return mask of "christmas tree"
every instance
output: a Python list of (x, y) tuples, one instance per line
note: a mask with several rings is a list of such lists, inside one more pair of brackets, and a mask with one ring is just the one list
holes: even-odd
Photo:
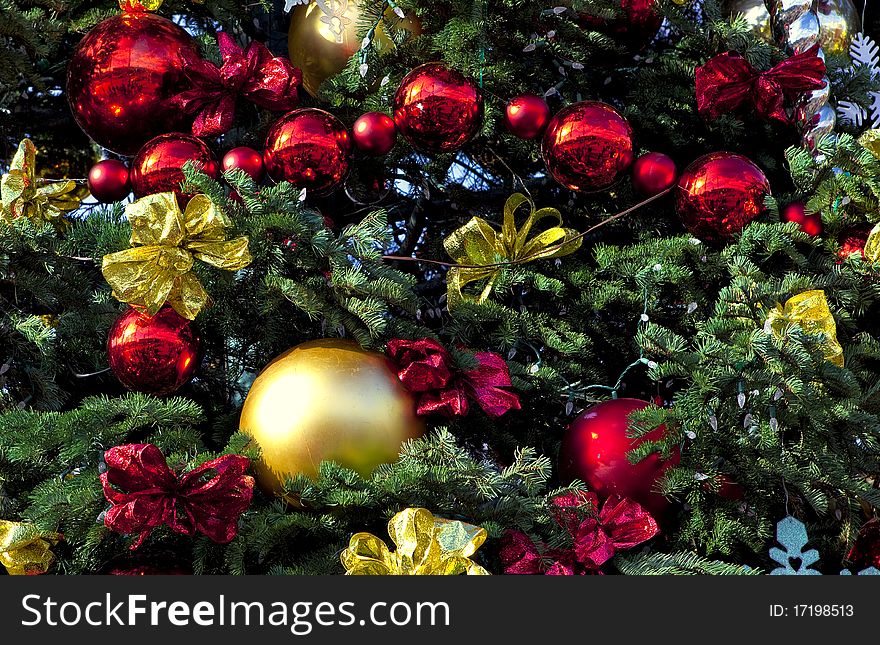
[(798, 17), (769, 3), (698, 0), (331, 0), (165, 0), (39, 2), (0, 0), (0, 125), (3, 180), (0, 232), (0, 571), (15, 573), (452, 574), (755, 574), (790, 565), (776, 546), (776, 526), (797, 526), (794, 551), (809, 543), (822, 557), (803, 564), (825, 574), (880, 567), (880, 129), (880, 18), (856, 1), (818, 2)]

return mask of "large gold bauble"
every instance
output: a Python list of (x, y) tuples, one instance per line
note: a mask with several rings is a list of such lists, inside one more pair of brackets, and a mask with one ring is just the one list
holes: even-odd
[[(823, 51), (827, 54), (845, 54), (848, 50), (853, 36), (861, 30), (861, 22), (859, 13), (852, 0), (818, 0), (818, 16), (820, 28), (820, 41)], [(725, 15), (732, 16), (740, 13), (744, 14), (753, 31), (767, 41), (772, 42), (769, 14), (763, 0), (726, 0), (723, 4)]]
[[(312, 96), (316, 96), (322, 82), (342, 71), (350, 59), (360, 48), (362, 43), (358, 36), (358, 28), (363, 19), (359, 0), (324, 0), (330, 14), (325, 13), (319, 5), (314, 1), (296, 8), (292, 13), (289, 31), (289, 57), (293, 64), (302, 70), (304, 87)], [(381, 54), (394, 48), (394, 44), (386, 30), (386, 23), (405, 30), (416, 36), (422, 33), (421, 23), (415, 15), (409, 14), (402, 20), (389, 5), (375, 32), (371, 47)]]
[(251, 437), (261, 450), (261, 458), (256, 465), (257, 481), (265, 491), (282, 494), (284, 480), (298, 474), (316, 477), (321, 461), (334, 461), (368, 478), (378, 465), (396, 461), (402, 441), (422, 436), (425, 430), (424, 422), (417, 416), (414, 398), (403, 386), (384, 355), (364, 350), (355, 342), (337, 339), (325, 339), (302, 343), (274, 359), (256, 378), (245, 400), (240, 419), (240, 430)]

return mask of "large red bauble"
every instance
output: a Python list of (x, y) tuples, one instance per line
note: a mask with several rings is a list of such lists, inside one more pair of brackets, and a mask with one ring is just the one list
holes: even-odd
[(248, 175), (256, 182), (260, 182), (264, 176), (265, 168), (261, 154), (257, 151), (245, 146), (233, 148), (225, 154), (222, 160), (222, 169), (224, 172), (236, 169), (240, 169)]
[(131, 191), (129, 176), (129, 169), (121, 161), (113, 159), (105, 159), (94, 165), (88, 173), (88, 186), (91, 195), (100, 202), (105, 203), (117, 202), (128, 196)]
[(130, 307), (114, 323), (109, 332), (107, 348), (111, 370), (118, 380), (129, 390), (157, 395), (164, 395), (172, 393), (191, 380), (198, 363), (200, 341), (194, 322), (182, 317), (172, 307), (165, 305), (153, 318), (141, 310)]
[(373, 156), (381, 156), (387, 154), (394, 147), (396, 140), (396, 127), (394, 121), (386, 114), (379, 112), (371, 112), (361, 116), (355, 121), (352, 132), (353, 141), (358, 149), (366, 154)]
[(858, 254), (864, 257), (864, 249), (872, 228), (869, 224), (863, 224), (848, 228), (843, 230), (839, 237), (840, 248), (837, 255), (844, 260), (852, 254)]
[(664, 462), (659, 454), (653, 453), (638, 463), (632, 465), (627, 458), (628, 452), (646, 440), (659, 440), (665, 435), (665, 427), (661, 426), (642, 438), (633, 441), (627, 435), (629, 413), (649, 406), (647, 402), (635, 399), (621, 398), (603, 402), (584, 412), (573, 421), (562, 440), (559, 462), (559, 474), (564, 484), (577, 479), (586, 482), (591, 490), (603, 499), (613, 494), (629, 498), (639, 503), (656, 517), (660, 517), (669, 505), (665, 497), (653, 490), (656, 483), (667, 468), (678, 463), (679, 454)]
[(676, 191), (676, 209), (683, 224), (694, 236), (707, 243), (719, 243), (727, 240), (741, 231), (752, 220), (765, 211), (764, 199), (770, 194), (770, 184), (762, 171), (746, 157), (728, 152), (715, 152), (700, 157), (688, 166), (679, 178)]
[(280, 118), (269, 130), (263, 155), (264, 162), (269, 175), (277, 181), (287, 181), (299, 188), (306, 188), (310, 194), (318, 196), (329, 194), (340, 185), (348, 173), (351, 138), (345, 126), (332, 114), (315, 108), (304, 108), (292, 111)]
[(393, 102), (394, 120), (402, 136), (417, 149), (428, 153), (447, 152), (459, 149), (475, 136), (481, 126), (483, 114), (483, 99), (481, 91), (473, 81), (442, 63), (435, 62), (422, 65), (412, 70), (402, 80), (394, 96)]
[(635, 191), (647, 197), (656, 195), (666, 190), (674, 185), (678, 175), (675, 162), (667, 155), (657, 152), (649, 152), (638, 158), (634, 163), (631, 170), (632, 184)]
[(639, 50), (646, 46), (656, 35), (662, 23), (662, 16), (655, 8), (656, 0), (620, 0), (620, 6), (624, 14), (621, 18), (607, 20), (584, 13), (579, 13), (579, 21), (582, 26), (608, 34), (632, 50)]
[(549, 106), (543, 98), (533, 95), (520, 95), (510, 100), (505, 107), (504, 123), (508, 131), (519, 138), (528, 140), (533, 139), (541, 135), (549, 122), (551, 114)]
[(191, 195), (185, 195), (179, 187), (184, 178), (183, 167), (187, 161), (197, 162), (205, 173), (215, 179), (219, 178), (219, 166), (209, 147), (200, 138), (180, 133), (169, 133), (151, 139), (141, 149), (132, 162), (130, 173), (133, 192), (139, 198), (146, 195), (164, 192), (176, 192), (183, 208)]
[(817, 213), (807, 215), (804, 202), (794, 202), (787, 205), (782, 209), (781, 216), (783, 221), (798, 223), (802, 231), (814, 237), (820, 235), (823, 229), (821, 215)]
[(68, 65), (67, 92), (71, 109), (78, 124), (96, 143), (119, 154), (132, 155), (148, 140), (165, 132), (189, 129), (193, 118), (167, 104), (169, 98), (190, 86), (183, 72), (188, 60), (199, 58), (196, 42), (185, 30), (164, 18), (144, 12), (136, 12), (112, 17), (98, 24), (81, 40)]
[(634, 156), (631, 125), (611, 106), (597, 101), (583, 101), (563, 108), (553, 117), (543, 137), (541, 152), (548, 171), (557, 182), (572, 190), (581, 191), (593, 191), (605, 189), (614, 184), (632, 164)]

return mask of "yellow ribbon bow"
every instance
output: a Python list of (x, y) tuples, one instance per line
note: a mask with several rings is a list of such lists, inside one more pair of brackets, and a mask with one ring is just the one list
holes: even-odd
[[(533, 203), (524, 194), (516, 193), (509, 197), (505, 205), (502, 230), (499, 234), (485, 219), (475, 217), (444, 239), (444, 246), (447, 252), (459, 266), (450, 268), (447, 274), (448, 306), (452, 306), (463, 300), (483, 302), (488, 298), (501, 268), (500, 264), (516, 264), (538, 259), (562, 257), (578, 250), (583, 242), (575, 230), (562, 227), (562, 216), (556, 208), (543, 208), (536, 211)], [(529, 205), (531, 212), (520, 230), (516, 229), (515, 213), (524, 203)], [(533, 227), (545, 218), (556, 219), (556, 225), (529, 239)], [(480, 294), (466, 294), (462, 291), (468, 284), (485, 280), (485, 284)]]
[(196, 276), (191, 271), (195, 258), (220, 269), (240, 270), (251, 262), (248, 246), (248, 238), (243, 236), (227, 241), (225, 229), (231, 225), (230, 219), (203, 194), (192, 197), (182, 214), (173, 191), (146, 196), (126, 206), (126, 215), (132, 227), (131, 242), (133, 248), (107, 255), (103, 258), (102, 271), (118, 300), (145, 308), (152, 316), (167, 302), (182, 316), (192, 320), (210, 299)]
[(0, 520), (0, 561), (11, 575), (35, 575), (45, 573), (54, 561), (54, 556), (50, 549), (62, 539), (61, 534), (40, 532), (31, 524)]
[(880, 223), (876, 224), (870, 232), (863, 249), (863, 254), (865, 259), (871, 262), (876, 262), (880, 261)]
[(36, 149), (31, 139), (24, 139), (20, 143), (11, 163), (9, 172), (4, 174), (0, 180), (0, 201), (2, 201), (2, 218), (8, 222), (22, 217), (38, 224), (51, 223), (57, 226), (63, 224), (63, 214), (79, 207), (80, 200), (71, 194), (77, 187), (76, 182), (69, 180), (51, 181), (38, 177), (36, 173)]
[(858, 139), (858, 143), (863, 147), (872, 153), (875, 157), (880, 158), (880, 129), (874, 129), (864, 132)]
[(487, 536), (486, 531), (479, 527), (457, 521), (436, 517), (428, 510), (423, 508), (408, 508), (393, 516), (388, 525), (388, 534), (398, 549), (392, 553), (381, 539), (369, 533), (362, 532), (352, 536), (349, 546), (341, 553), (341, 561), (348, 575), (491, 575), (484, 568), (469, 559), (483, 543)]
[(820, 345), (824, 355), (827, 360), (840, 367), (844, 366), (843, 350), (836, 337), (836, 325), (828, 305), (824, 291), (820, 290), (810, 290), (797, 295), (787, 300), (784, 306), (778, 304), (775, 308), (770, 311), (765, 324), (765, 330), (780, 339), (784, 337), (786, 328), (792, 325), (797, 325), (807, 334), (825, 336)]

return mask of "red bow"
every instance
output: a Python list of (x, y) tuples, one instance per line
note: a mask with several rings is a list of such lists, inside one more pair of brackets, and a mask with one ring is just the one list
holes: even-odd
[(660, 532), (655, 519), (636, 502), (614, 496), (609, 497), (597, 515), (598, 501), (594, 493), (579, 492), (560, 495), (553, 499), (553, 514), (557, 523), (568, 532), (574, 544), (569, 548), (549, 549), (542, 555), (537, 545), (523, 532), (512, 530), (507, 532), (502, 541), (501, 558), (507, 574), (582, 575), (599, 572), (600, 567), (614, 556), (617, 551), (631, 548), (653, 537)]
[(451, 355), (441, 344), (429, 338), (418, 340), (393, 339), (387, 343), (387, 353), (398, 366), (398, 377), (409, 391), (419, 394), (417, 412), (420, 416), (435, 413), (448, 417), (467, 415), (469, 408), (468, 399), (473, 399), (489, 416), (498, 417), (513, 409), (521, 409), (518, 395), (500, 388), (512, 387), (507, 364), (499, 355), (489, 352), (478, 352), (473, 355), (479, 364), (474, 370), (462, 371), (454, 369)]
[(728, 52), (714, 57), (696, 69), (696, 91), (698, 110), (703, 117), (715, 118), (724, 113), (737, 109), (747, 101), (751, 101), (759, 115), (764, 118), (772, 118), (784, 123), (791, 122), (784, 109), (784, 99), (792, 100), (806, 92), (824, 87), (825, 63), (818, 55), (818, 44), (809, 49), (794, 55), (765, 72), (759, 72), (737, 52)]
[(204, 59), (187, 60), (185, 72), (194, 87), (173, 97), (170, 103), (186, 112), (197, 115), (192, 127), (192, 133), (197, 136), (215, 136), (227, 132), (232, 125), (237, 99), (239, 95), (266, 109), (277, 111), (285, 111), (294, 108), (298, 102), (298, 88), (302, 80), (302, 73), (285, 58), (272, 56), (271, 52), (261, 43), (254, 41), (243, 51), (226, 32), (219, 32), (218, 42), (223, 61), (221, 68)]
[(111, 530), (124, 534), (141, 533), (131, 548), (136, 549), (153, 529), (164, 524), (176, 532), (189, 536), (199, 531), (221, 545), (230, 542), (236, 535), (238, 518), (250, 505), (253, 493), (254, 479), (245, 474), (250, 462), (248, 458), (237, 455), (223, 455), (179, 476), (169, 468), (162, 452), (153, 444), (130, 444), (112, 448), (105, 453), (106, 471), (100, 475), (105, 497), (113, 505), (105, 514), (104, 524)]

